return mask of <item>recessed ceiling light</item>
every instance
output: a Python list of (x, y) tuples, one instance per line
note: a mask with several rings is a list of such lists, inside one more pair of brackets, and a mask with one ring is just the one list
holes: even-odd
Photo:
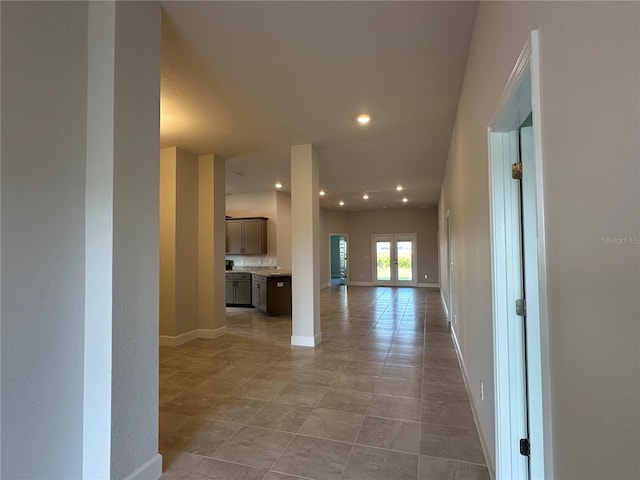
[(365, 200), (367, 200), (369, 198), (368, 194), (365, 193), (362, 198)]
[(402, 200), (403, 203), (407, 203), (408, 201), (407, 197), (404, 197)]
[(365, 125), (369, 123), (370, 121), (370, 116), (366, 114), (362, 114), (357, 117), (358, 124)]
[(339, 201), (339, 205), (342, 206), (344, 206), (345, 202), (344, 204), (344, 201)]
[(324, 190), (320, 190), (319, 194), (320, 196), (324, 196), (325, 195), (325, 191)]
[(283, 185), (279, 182), (275, 184), (275, 188), (279, 189), (282, 188)]
[(398, 185), (396, 188), (397, 191), (401, 191), (403, 190), (403, 186), (402, 185)]

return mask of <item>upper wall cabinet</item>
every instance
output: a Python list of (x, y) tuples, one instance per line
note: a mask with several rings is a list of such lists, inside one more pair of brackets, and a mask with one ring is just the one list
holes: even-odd
[(252, 217), (250, 218), (244, 218), (230, 219), (226, 220), (226, 253), (230, 255), (242, 255), (263, 254), (267, 254), (267, 218), (261, 217)]

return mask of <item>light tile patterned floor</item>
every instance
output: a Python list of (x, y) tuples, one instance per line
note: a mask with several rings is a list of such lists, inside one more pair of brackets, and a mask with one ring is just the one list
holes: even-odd
[(489, 479), (488, 473), (438, 291), (408, 288), (332, 287), (321, 291), (322, 343), (315, 348), (290, 347), (291, 325), (290, 317), (267, 317), (251, 309), (227, 309), (228, 335), (214, 340), (199, 339), (178, 347), (160, 348), (160, 450), (165, 461), (163, 479), (366, 480)]

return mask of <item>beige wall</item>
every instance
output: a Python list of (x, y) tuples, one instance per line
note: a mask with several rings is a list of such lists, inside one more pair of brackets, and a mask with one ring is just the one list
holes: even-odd
[(160, 149), (159, 186), (159, 231), (160, 237), (159, 242), (160, 260), (159, 270), (160, 274), (159, 301), (160, 335), (175, 335), (174, 319), (175, 315), (175, 240), (176, 218), (176, 147)]
[(182, 150), (177, 149), (176, 162), (176, 217), (175, 244), (176, 266), (175, 272), (176, 278), (175, 329), (175, 336), (190, 331), (198, 327), (198, 217), (198, 158)]
[[(417, 238), (418, 283), (438, 284), (438, 250), (437, 246), (438, 212), (436, 208), (425, 209), (404, 208), (400, 209), (386, 209), (356, 212), (345, 212), (321, 209), (321, 285), (330, 284), (330, 251), (329, 234), (349, 234), (348, 250), (349, 268), (348, 277), (350, 283), (372, 283), (372, 234), (415, 233)], [(428, 275), (428, 279), (424, 279), (424, 274)]]
[(218, 336), (226, 332), (225, 295), (225, 259), (226, 241), (225, 208), (225, 159), (214, 155), (210, 154), (198, 156), (198, 315), (199, 336)]
[[(640, 3), (480, 2), (440, 203), (440, 216), (443, 227), (445, 211), (451, 211), (453, 261), (453, 311), (458, 317), (456, 328), (480, 420), (491, 454), (495, 456), (493, 383), (487, 127), (507, 79), (531, 29), (540, 29), (544, 184), (548, 278), (550, 366), (554, 469), (556, 479), (635, 479), (640, 469), (640, 373), (639, 336), (640, 246), (634, 241), (640, 237), (639, 147), (640, 105)], [(613, 245), (606, 240), (617, 237), (632, 238), (631, 243)], [(478, 387), (481, 379), (485, 381), (485, 400), (481, 402)], [(444, 256), (444, 226), (439, 239)]]
[(196, 329), (198, 324), (198, 158), (175, 147), (161, 149), (160, 156), (160, 317), (160, 335), (176, 336)]

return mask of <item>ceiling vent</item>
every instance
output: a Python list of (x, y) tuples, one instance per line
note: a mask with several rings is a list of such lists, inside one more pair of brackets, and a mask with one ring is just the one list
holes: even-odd
[(239, 177), (245, 178), (250, 176), (252, 175), (248, 172), (244, 171), (236, 171), (232, 173)]

